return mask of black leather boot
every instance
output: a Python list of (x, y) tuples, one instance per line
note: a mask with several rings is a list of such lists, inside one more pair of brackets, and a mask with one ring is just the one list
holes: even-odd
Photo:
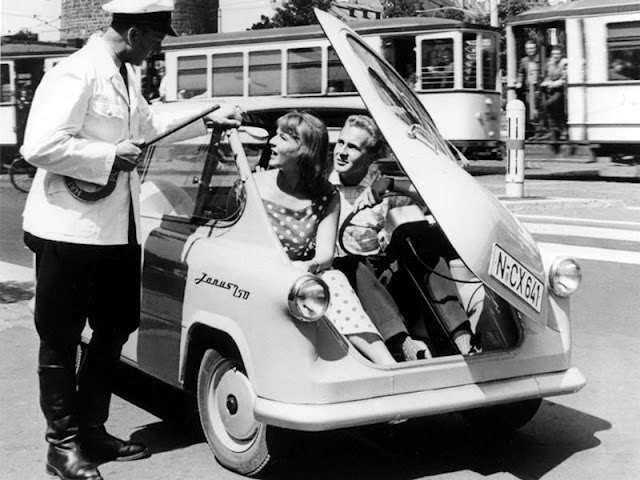
[(47, 428), (46, 439), (49, 444), (47, 456), (46, 470), (48, 474), (57, 476), (63, 480), (102, 480), (100, 473), (94, 465), (85, 456), (81, 450), (78, 440), (78, 427), (74, 417), (75, 373), (72, 367), (60, 365), (40, 365), (39, 369), (40, 391), (40, 402), (42, 410), (47, 421)]
[(150, 453), (144, 445), (119, 439), (107, 433), (103, 425), (107, 421), (114, 377), (124, 338), (115, 338), (105, 335), (100, 332), (94, 332), (94, 337), (87, 349), (81, 365), (78, 378), (79, 420), (81, 428), (80, 439), (83, 450), (91, 460), (100, 462), (111, 461), (130, 461), (149, 457)]
[(117, 461), (131, 461), (149, 457), (151, 455), (148, 449), (144, 445), (140, 443), (122, 440), (107, 433), (105, 427), (102, 426), (98, 427), (87, 427), (82, 429), (81, 436), (82, 448), (90, 458), (101, 462), (114, 460)]
[(47, 455), (46, 471), (49, 475), (56, 476), (63, 480), (104, 480), (97, 468), (89, 461), (85, 457), (83, 453), (80, 449), (77, 441), (73, 440), (69, 440), (56, 444), (50, 444)]

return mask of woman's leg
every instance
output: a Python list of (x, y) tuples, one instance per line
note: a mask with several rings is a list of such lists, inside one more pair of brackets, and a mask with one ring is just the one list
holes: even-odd
[(321, 273), (321, 277), (328, 285), (331, 297), (330, 303), (325, 315), (337, 329), (343, 335), (351, 341), (355, 348), (374, 363), (380, 363), (384, 364), (395, 363), (394, 359), (384, 343), (380, 334), (363, 308), (356, 294), (345, 275), (337, 270), (328, 270)]
[(381, 337), (371, 333), (355, 333), (357, 334), (346, 335), (349, 340), (358, 351), (374, 363), (379, 364), (394, 364), (397, 362), (390, 353)]

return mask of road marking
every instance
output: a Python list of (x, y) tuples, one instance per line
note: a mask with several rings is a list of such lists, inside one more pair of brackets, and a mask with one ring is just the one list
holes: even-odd
[(0, 261), (0, 283), (11, 282), (32, 282), (34, 279), (33, 269), (31, 268)]
[(553, 243), (540, 242), (538, 246), (558, 256), (569, 256), (580, 259), (603, 261), (607, 262), (640, 265), (640, 252), (634, 252), (623, 250), (618, 250), (590, 247), (568, 245)]
[[(583, 225), (589, 225), (612, 226), (631, 229), (636, 228), (640, 231), (640, 222), (624, 221), (602, 220), (573, 217), (534, 215), (521, 214), (516, 216), (522, 221), (526, 223), (533, 219), (533, 223), (545, 223)], [(535, 222), (535, 220), (541, 220), (541, 222)]]
[(572, 225), (550, 224), (525, 223), (525, 227), (532, 233), (542, 235), (551, 235), (572, 236), (613, 240), (636, 242), (640, 242), (640, 230), (629, 230)]

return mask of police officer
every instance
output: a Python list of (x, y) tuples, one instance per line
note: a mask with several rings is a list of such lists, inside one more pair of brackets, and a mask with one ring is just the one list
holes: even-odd
[[(102, 7), (113, 14), (111, 26), (104, 35), (92, 37), (86, 46), (63, 61), (45, 75), (34, 96), (22, 150), (24, 157), (38, 169), (24, 212), (25, 243), (36, 255), (36, 290), (35, 325), (40, 338), (39, 359), (40, 404), (47, 422), (46, 439), (49, 444), (46, 463), (47, 472), (66, 480), (98, 480), (102, 478), (95, 464), (110, 460), (133, 460), (150, 456), (145, 446), (108, 435), (104, 426), (108, 416), (112, 379), (123, 344), (139, 324), (140, 284), (139, 178), (135, 168), (139, 159), (141, 139), (150, 139), (172, 126), (152, 116), (129, 64), (140, 65), (145, 58), (158, 50), (165, 35), (177, 35), (171, 25), (172, 0), (112, 0)], [(65, 178), (102, 185), (107, 184), (112, 170), (115, 184), (109, 195), (96, 201), (84, 201), (75, 197), (67, 187)], [(76, 375), (75, 355), (87, 319), (92, 329), (92, 337)], [(184, 137), (206, 134), (205, 122), (196, 122), (182, 132)], [(210, 118), (222, 128), (239, 126), (238, 120), (230, 116)]]

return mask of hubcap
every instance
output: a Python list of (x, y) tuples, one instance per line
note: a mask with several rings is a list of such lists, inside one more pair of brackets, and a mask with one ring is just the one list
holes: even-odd
[(254, 437), (260, 425), (256, 420), (253, 414), (253, 408), (255, 400), (255, 395), (248, 379), (242, 372), (233, 367), (223, 373), (215, 387), (214, 394), (215, 407), (220, 420), (231, 440), (238, 442), (246, 442)]
[(237, 399), (232, 395), (230, 395), (227, 399), (227, 409), (230, 414), (233, 415), (237, 413), (238, 407)]

